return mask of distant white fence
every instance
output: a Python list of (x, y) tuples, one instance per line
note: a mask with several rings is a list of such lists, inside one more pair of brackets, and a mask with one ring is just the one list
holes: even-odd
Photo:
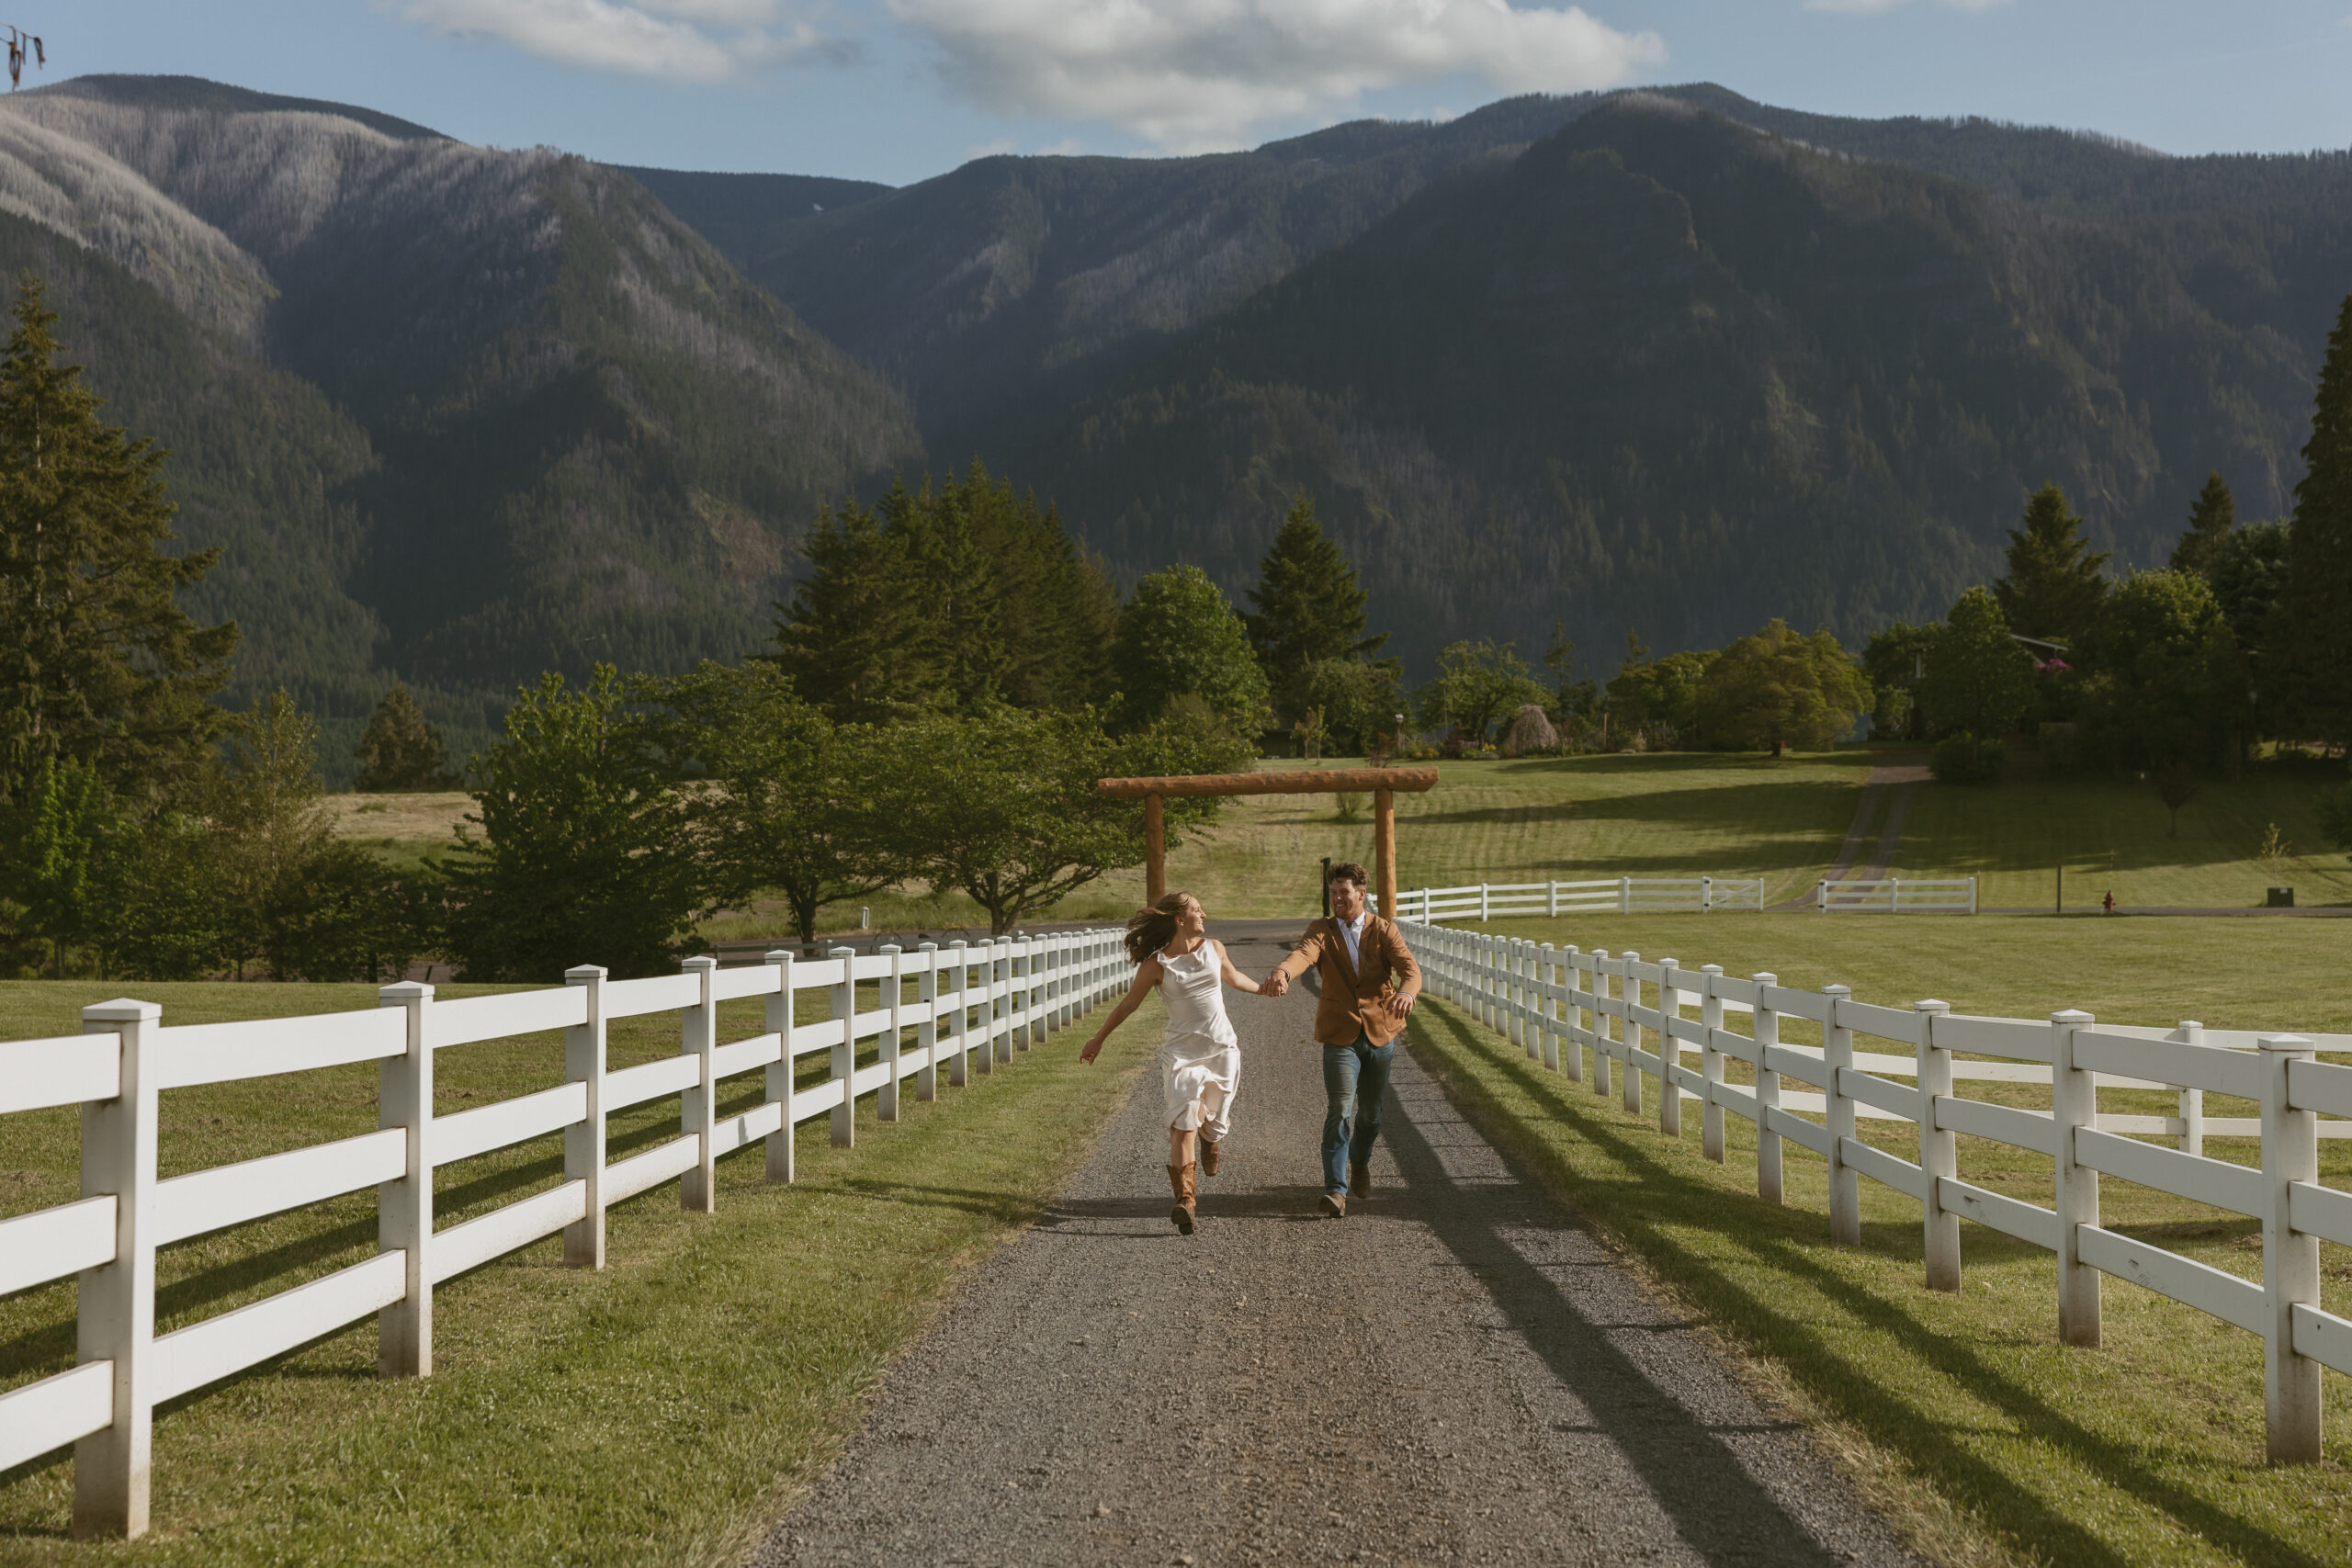
[[(777, 951), (758, 965), (720, 969), (711, 958), (687, 959), (682, 975), (615, 982), (594, 965), (567, 972), (565, 987), (435, 1003), (429, 985), (386, 986), (378, 1010), (245, 1022), (163, 1027), (156, 1005), (125, 999), (84, 1010), (84, 1035), (0, 1043), (0, 1113), (82, 1106), (82, 1200), (0, 1221), (0, 1294), (80, 1273), (77, 1366), (0, 1395), (0, 1471), (74, 1442), (74, 1531), (137, 1536), (148, 1526), (153, 1409), (376, 1313), (380, 1371), (390, 1376), (430, 1374), (434, 1285), (561, 1230), (567, 1266), (603, 1268), (607, 1207), (676, 1178), (687, 1211), (713, 1213), (717, 1160), (762, 1144), (769, 1180), (792, 1180), (796, 1126), (828, 1113), (834, 1145), (852, 1144), (855, 1101), (875, 1094), (882, 1120), (898, 1120), (902, 1080), (916, 1077), (918, 1100), (933, 1099), (943, 1062), (952, 1088), (999, 1063), (1126, 987), (1133, 974), (1117, 932), (1099, 930), (857, 955), (844, 947), (814, 963)], [(155, 1253), (174, 1242), (372, 1187), (379, 1190), (379, 1251), (370, 1260), (159, 1337), (154, 1332)], [(158, 1101), (164, 1090), (379, 1060), (381, 1130), (370, 1134), (157, 1180)], [(561, 1028), (567, 1080), (560, 1087), (445, 1117), (433, 1114), (434, 1055), (438, 1050)], [(562, 1184), (436, 1232), (434, 1168), (560, 1131), (566, 1134)], [(615, 1071), (606, 1066), (606, 1026), (615, 1019), (673, 1010), (681, 1016), (681, 1055)], [(681, 1135), (616, 1163), (605, 1163), (605, 1116), (674, 1094), (681, 1102)], [(718, 1003), (764, 998), (764, 1032), (723, 1045), (718, 1039)], [(717, 1116), (721, 1082), (763, 1070), (765, 1100), (739, 1115)], [(820, 1088), (796, 1090), (795, 1062), (827, 1051), (831, 1072)], [(826, 991), (826, 1020), (796, 1023), (796, 994)], [(877, 1007), (855, 1011), (857, 983), (876, 982)], [(879, 1057), (861, 1068), (854, 1057), (870, 1038)]]
[[(1657, 1081), (1660, 1131), (1679, 1137), (1684, 1100), (1701, 1105), (1702, 1153), (1721, 1162), (1726, 1111), (1756, 1123), (1758, 1193), (1782, 1201), (1782, 1140), (1793, 1141), (1827, 1161), (1831, 1242), (1860, 1243), (1860, 1177), (1867, 1176), (1922, 1203), (1928, 1286), (1960, 1289), (1962, 1217), (2058, 1254), (2058, 1333), (2064, 1343), (2096, 1347), (2101, 1336), (2100, 1273), (2115, 1274), (2264, 1338), (2267, 1447), (2274, 1462), (2310, 1462), (2321, 1457), (2321, 1367), (2352, 1374), (2352, 1322), (2321, 1308), (2320, 1241), (2352, 1245), (2352, 1194), (2319, 1184), (2318, 1140), (2352, 1135), (2352, 1067), (2317, 1062), (2316, 1051), (2352, 1052), (2352, 1037), (2101, 1026), (2086, 1011), (2056, 1011), (2045, 1021), (1954, 1014), (1939, 1000), (1894, 1009), (1855, 1001), (1847, 987), (1783, 988), (1769, 972), (1742, 980), (1705, 968), (1460, 931), (1409, 919), (1401, 928), (1436, 991), (1551, 1067), (1581, 1080), (1589, 1048), (1595, 1093), (1611, 1093), (1611, 1063), (1623, 1064), (1624, 1109), (1641, 1113), (1644, 1074)], [(2246, 1280), (2100, 1226), (2100, 1174), (2259, 1220), (2263, 1242), (2261, 1280)], [(1965, 1132), (2053, 1159), (2053, 1205), (2046, 1209), (1960, 1179), (1954, 1136)], [(2097, 1109), (2098, 1088), (2174, 1089), (2181, 1098), (2179, 1117), (2109, 1115)], [(2050, 1084), (2051, 1111), (1962, 1098), (1952, 1089), (1962, 1079)], [(1915, 1165), (1859, 1138), (1860, 1118), (1918, 1122), (1921, 1159)], [(2204, 1137), (2258, 1137), (2258, 1168), (2204, 1156)], [(2201, 1113), (2207, 1092), (2257, 1101), (2259, 1117), (2214, 1119)], [(1784, 1016), (1822, 1024), (1824, 1047), (1781, 1045), (1778, 1030)], [(1908, 1055), (1857, 1053), (1857, 1034), (1902, 1044)], [(1736, 1059), (1755, 1069), (1752, 1086), (1725, 1082), (1725, 1063)], [(1731, 1012), (1749, 1014), (1748, 1033), (1724, 1027)], [(2177, 1148), (2142, 1141), (2147, 1135), (2177, 1139)], [(1819, 1093), (1784, 1091), (1792, 1077)]]
[(1465, 917), (1484, 920), (1506, 915), (1560, 914), (1599, 910), (1624, 912), (1706, 911), (1720, 909), (1762, 909), (1761, 878), (1623, 878), (1414, 889), (1398, 893), (1397, 902), (1403, 918), (1429, 922)]
[(1821, 881), (1816, 885), (1815, 908), (1821, 912), (1937, 912), (1973, 914), (1977, 913), (1977, 881), (1975, 877), (1947, 879), (1888, 879)]

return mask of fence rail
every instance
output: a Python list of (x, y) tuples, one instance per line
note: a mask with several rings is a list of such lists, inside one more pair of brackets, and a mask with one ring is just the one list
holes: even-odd
[[(380, 1010), (242, 1023), (166, 1027), (155, 1004), (123, 999), (84, 1010), (84, 1035), (0, 1043), (0, 1114), (81, 1105), (83, 1199), (0, 1221), (0, 1293), (80, 1274), (77, 1366), (0, 1394), (0, 1472), (74, 1443), (74, 1526), (77, 1534), (140, 1535), (148, 1526), (153, 1408), (377, 1314), (379, 1369), (390, 1377), (430, 1374), (434, 1285), (560, 1231), (567, 1266), (603, 1268), (608, 1208), (675, 1179), (688, 1212), (714, 1212), (718, 1159), (760, 1145), (769, 1180), (792, 1180), (796, 1128), (826, 1116), (834, 1145), (853, 1144), (856, 1101), (875, 1095), (882, 1120), (899, 1119), (902, 1082), (914, 1077), (918, 1100), (933, 1100), (943, 1063), (955, 1088), (1087, 1012), (1133, 977), (1117, 931), (1096, 930), (856, 954), (843, 947), (813, 963), (776, 951), (761, 964), (720, 970), (710, 958), (687, 959), (680, 975), (616, 982), (594, 965), (568, 971), (563, 987), (435, 1002), (430, 985), (383, 987)], [(155, 1254), (161, 1246), (372, 1187), (378, 1190), (379, 1251), (367, 1261), (166, 1334), (154, 1333)], [(164, 1090), (378, 1060), (381, 1128), (371, 1134), (158, 1181), (158, 1099)], [(566, 1081), (560, 1087), (443, 1117), (432, 1110), (435, 1053), (504, 1037), (562, 1029)], [(559, 1130), (565, 1135), (563, 1184), (460, 1224), (435, 1229), (434, 1169)], [(681, 1055), (616, 1070), (606, 1066), (606, 1029), (613, 1019), (674, 1011), (681, 1017)], [(605, 1116), (671, 1095), (681, 1101), (681, 1135), (616, 1163), (605, 1161)], [(764, 1032), (721, 1044), (718, 1004), (763, 998)], [(717, 1115), (722, 1081), (763, 1071), (763, 1102), (737, 1115)], [(820, 1087), (797, 1089), (796, 1063), (825, 1052), (830, 1074)], [(825, 991), (827, 1017), (797, 1022), (796, 997)], [(872, 983), (876, 1007), (855, 1010), (859, 984)], [(860, 1044), (876, 1042), (877, 1060), (857, 1066)]]
[[(2352, 1052), (2352, 1036), (2102, 1026), (2088, 1013), (2065, 1010), (2042, 1021), (1959, 1015), (1936, 999), (1897, 1009), (1860, 1002), (1842, 986), (1809, 991), (1782, 987), (1770, 972), (1741, 979), (1704, 967), (1453, 930), (1408, 917), (1401, 927), (1433, 990), (1552, 1068), (1581, 1080), (1589, 1049), (1593, 1091), (1607, 1097), (1619, 1072), (1624, 1109), (1642, 1113), (1644, 1076), (1655, 1081), (1660, 1132), (1679, 1137), (1685, 1102), (1701, 1107), (1702, 1154), (1722, 1162), (1727, 1112), (1755, 1123), (1758, 1190), (1770, 1202), (1782, 1201), (1784, 1143), (1792, 1141), (1827, 1162), (1831, 1242), (1860, 1244), (1860, 1178), (1869, 1177), (1920, 1203), (1928, 1287), (1960, 1289), (1962, 1218), (2058, 1254), (2058, 1335), (2066, 1344), (2096, 1346), (2101, 1335), (2100, 1275), (2121, 1277), (2264, 1338), (2267, 1451), (2274, 1462), (2316, 1461), (2321, 1453), (2321, 1367), (2352, 1374), (2352, 1323), (2321, 1307), (2319, 1243), (2352, 1244), (2352, 1194), (2319, 1184), (2318, 1140), (2351, 1135), (2352, 1067), (2318, 1061), (2316, 1052)], [(2101, 1175), (2261, 1220), (2262, 1277), (2248, 1280), (2100, 1225)], [(2044, 1155), (2054, 1162), (2053, 1201), (2047, 1209), (1962, 1180), (1955, 1135), (1966, 1133)], [(2173, 1089), (2179, 1097), (2177, 1117), (2110, 1115), (2098, 1110), (2099, 1088)], [(1953, 1091), (1963, 1079), (2050, 1085), (2048, 1111), (1968, 1099)], [(1866, 1118), (1917, 1123), (1920, 1159), (1909, 1162), (1863, 1142), (1857, 1128)], [(2253, 1168), (2204, 1156), (2206, 1136), (2258, 1137), (2261, 1164)], [(2206, 1118), (2201, 1106), (2208, 1092), (2256, 1101), (2259, 1117)], [(1821, 1025), (1823, 1046), (1781, 1044), (1779, 1021), (1793, 1017)], [(1899, 1043), (1908, 1055), (1857, 1051), (1857, 1035)], [(1733, 1060), (1753, 1068), (1752, 1085), (1724, 1081)], [(1724, 1027), (1734, 1010), (1750, 1015), (1747, 1033)]]
[(1851, 911), (1977, 913), (1977, 881), (1976, 877), (1947, 879), (1904, 878), (1824, 880), (1816, 884), (1815, 907), (1819, 912)]
[(1506, 915), (1560, 914), (1599, 910), (1625, 912), (1707, 911), (1721, 909), (1762, 910), (1763, 881), (1759, 878), (1640, 878), (1630, 877), (1415, 889), (1400, 893), (1397, 901), (1402, 917), (1428, 922), (1465, 916), (1484, 920)]

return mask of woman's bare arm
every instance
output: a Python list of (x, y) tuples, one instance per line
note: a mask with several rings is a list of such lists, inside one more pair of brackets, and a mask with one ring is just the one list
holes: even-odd
[(1243, 975), (1232, 963), (1224, 943), (1218, 942), (1216, 946), (1224, 984), (1249, 994), (1262, 994), (1262, 985)]
[(1158, 987), (1163, 972), (1156, 957), (1145, 961), (1139, 967), (1130, 988), (1080, 1054), (1080, 1061), (1091, 1065), (1096, 1058), (1107, 1037), (1136, 1010), (1144, 997)]

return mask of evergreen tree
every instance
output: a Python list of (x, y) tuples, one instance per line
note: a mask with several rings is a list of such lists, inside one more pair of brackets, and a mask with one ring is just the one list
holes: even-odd
[(2072, 513), (2061, 488), (2049, 483), (2030, 496), (2020, 529), (2009, 531), (2007, 556), (2008, 575), (1993, 584), (1993, 594), (2011, 629), (2029, 637), (2070, 642), (2088, 627), (2107, 590), (2100, 571), (2109, 554), (2089, 552), (2080, 531), (2083, 518)]
[(1118, 618), (1111, 660), (1119, 683), (1118, 723), (1124, 730), (1138, 729), (1159, 722), (1183, 698), (1196, 699), (1221, 727), (1237, 736), (1254, 737), (1265, 727), (1268, 683), (1250, 648), (1244, 625), (1215, 583), (1197, 567), (1179, 564), (1145, 576)]
[(964, 476), (912, 491), (899, 482), (870, 511), (849, 502), (817, 525), (802, 549), (811, 568), (777, 626), (777, 660), (800, 694), (842, 724), (873, 723), (941, 708), (963, 714), (997, 701), (1031, 708), (1081, 707), (1106, 695), (1104, 660), (1117, 604), (1100, 564), (1080, 548), (1057, 513), (975, 463)]
[(2192, 507), (2188, 529), (2174, 547), (2169, 562), (2170, 570), (2192, 572), (2211, 579), (2217, 558), (2236, 525), (2232, 494), (2218, 470), (2212, 470)]
[(113, 795), (134, 799), (166, 796), (194, 782), (221, 718), (206, 699), (224, 683), (239, 635), (233, 623), (201, 627), (175, 602), (177, 592), (198, 581), (219, 558), (219, 549), (165, 556), (174, 511), (159, 478), (164, 454), (99, 422), (100, 401), (83, 381), (79, 366), (62, 365), (39, 280), (27, 274), (13, 310), (16, 325), (0, 362), (0, 802), (20, 799), (46, 760), (65, 757), (92, 764)]
[(2352, 741), (2352, 296), (2346, 296), (2331, 335), (2316, 390), (2312, 435), (2302, 451), (2307, 471), (2296, 487), (2293, 520), (2288, 542), (2288, 568), (2280, 605), (2284, 671), (2295, 693), (2297, 713), (2314, 736), (2334, 742)]
[(1322, 660), (1345, 658), (1372, 659), (1386, 640), (1386, 633), (1366, 637), (1366, 596), (1354, 568), (1337, 543), (1322, 530), (1308, 497), (1296, 498), (1260, 565), (1260, 581), (1245, 595), (1252, 608), (1244, 616), (1251, 647), (1272, 688), (1287, 706), (1294, 701), (1296, 684), (1309, 666)]
[(447, 750), (437, 730), (426, 721), (422, 711), (403, 683), (396, 683), (378, 704), (353, 753), (362, 765), (353, 788), (361, 792), (406, 792), (451, 789), (459, 782), (448, 767)]

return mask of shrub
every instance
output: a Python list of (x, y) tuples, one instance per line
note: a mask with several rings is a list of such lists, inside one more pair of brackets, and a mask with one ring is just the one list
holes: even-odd
[(1930, 773), (1940, 783), (1962, 784), (1990, 784), (1998, 783), (2006, 773), (2008, 762), (2007, 749), (1997, 738), (1981, 738), (1964, 731), (1946, 737), (1936, 745), (1931, 757)]

